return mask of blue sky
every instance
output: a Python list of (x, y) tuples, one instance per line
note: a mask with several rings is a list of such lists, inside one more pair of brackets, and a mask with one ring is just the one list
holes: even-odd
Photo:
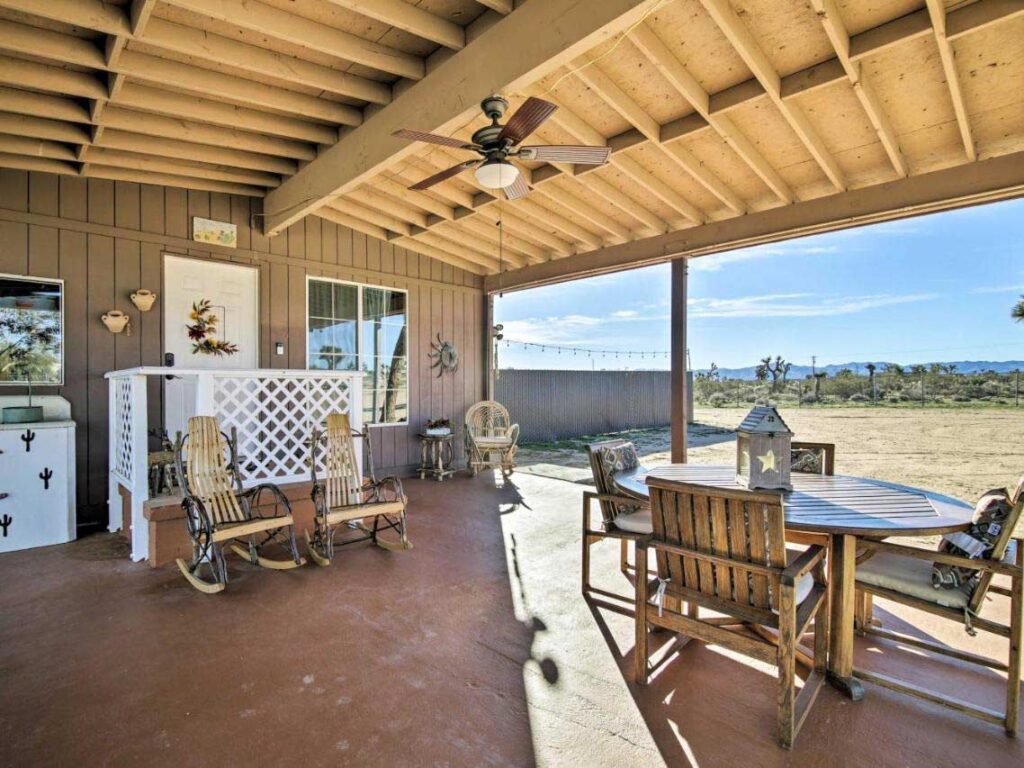
[[(1024, 293), (1024, 199), (893, 222), (699, 258), (691, 261), (689, 289), (689, 344), (694, 368), (751, 365), (766, 354), (780, 354), (797, 364), (810, 364), (812, 354), (820, 364), (875, 360), (909, 363), (942, 360), (1024, 360), (1024, 326), (1011, 322), (1008, 311), (1018, 295)], [(658, 266), (508, 294), (496, 301), (496, 321), (504, 324), (506, 339), (618, 351), (668, 351), (669, 341), (669, 266)], [(668, 368), (667, 356), (590, 358), (580, 352), (500, 347), (498, 360), (502, 368)]]

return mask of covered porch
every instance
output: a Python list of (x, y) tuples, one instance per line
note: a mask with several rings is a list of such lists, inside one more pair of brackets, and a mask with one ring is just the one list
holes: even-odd
[[(6, 758), (12, 764), (232, 764), (245, 754), (278, 765), (585, 765), (590, 766), (1015, 765), (1024, 758), (1020, 740), (1006, 738), (997, 727), (874, 687), (859, 704), (826, 687), (791, 754), (778, 749), (773, 736), (775, 685), (771, 670), (708, 646), (694, 646), (643, 689), (632, 684), (633, 618), (579, 596), (579, 484), (519, 473), (506, 483), (489, 475), (443, 482), (408, 480), (410, 528), (417, 548), (408, 555), (366, 548), (348, 550), (333, 567), (268, 574), (233, 559), (231, 588), (213, 600), (195, 593), (172, 566), (156, 570), (127, 559), (127, 544), (115, 535), (92, 536), (70, 545), (7, 555), (0, 562), (4, 694), (0, 706)], [(856, 661), (992, 708), (1001, 706), (1003, 673), (978, 671), (955, 661), (924, 656), (911, 647), (857, 638)], [(971, 651), (1001, 654), (1002, 639), (968, 638), (961, 628), (879, 600), (877, 614), (903, 630)], [(621, 591), (629, 587), (617, 568), (618, 548), (610, 544), (593, 548), (595, 586)], [(1005, 599), (992, 614), (1005, 621)]]

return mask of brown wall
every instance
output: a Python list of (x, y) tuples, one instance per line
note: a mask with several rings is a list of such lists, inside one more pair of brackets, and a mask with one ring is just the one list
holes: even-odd
[[(259, 211), (260, 200), (226, 194), (0, 169), (0, 273), (65, 279), (65, 386), (39, 388), (42, 393), (61, 394), (70, 401), (77, 428), (79, 526), (105, 527), (107, 519), (107, 385), (103, 375), (109, 370), (162, 363), (162, 311), (159, 300), (150, 313), (138, 313), (128, 295), (140, 286), (162, 293), (162, 254), (168, 253), (257, 265), (260, 269), (260, 365), (266, 367), (305, 368), (305, 282), (307, 274), (409, 289), (410, 425), (375, 429), (375, 462), (379, 468), (402, 472), (419, 462), (417, 433), (427, 417), (447, 417), (459, 424), (467, 406), (483, 397), (483, 295), (480, 277), (310, 215), (272, 240), (250, 227), (250, 215)], [(192, 215), (231, 221), (239, 226), (238, 249), (223, 249), (189, 241)], [(430, 341), (436, 334), (453, 341), (461, 357), (458, 373), (437, 378), (429, 369)], [(133, 335), (110, 335), (99, 319), (104, 311), (117, 308), (132, 315)], [(150, 385), (150, 424), (161, 423), (160, 387)], [(285, 356), (272, 354), (275, 341), (286, 343)], [(21, 392), (15, 387), (0, 387), (0, 394)]]

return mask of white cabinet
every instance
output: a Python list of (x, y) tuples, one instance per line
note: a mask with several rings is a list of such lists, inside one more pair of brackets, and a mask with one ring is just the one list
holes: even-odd
[(73, 421), (54, 421), (28, 424), (0, 424), (0, 497), (0, 552), (17, 550), (66, 542), (75, 538), (76, 528), (75, 503), (75, 426)]

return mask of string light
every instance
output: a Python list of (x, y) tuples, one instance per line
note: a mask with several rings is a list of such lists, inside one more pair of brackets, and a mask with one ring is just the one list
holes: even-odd
[(631, 359), (635, 357), (642, 360), (648, 357), (655, 359), (659, 357), (668, 358), (671, 353), (661, 350), (616, 350), (592, 348), (570, 345), (561, 345), (546, 343), (529, 342), (505, 338), (504, 343), (507, 349), (517, 347), (525, 350), (530, 348), (539, 349), (542, 354), (552, 350), (560, 355), (571, 351), (574, 356), (584, 354), (588, 357), (613, 357), (617, 359), (621, 357)]

